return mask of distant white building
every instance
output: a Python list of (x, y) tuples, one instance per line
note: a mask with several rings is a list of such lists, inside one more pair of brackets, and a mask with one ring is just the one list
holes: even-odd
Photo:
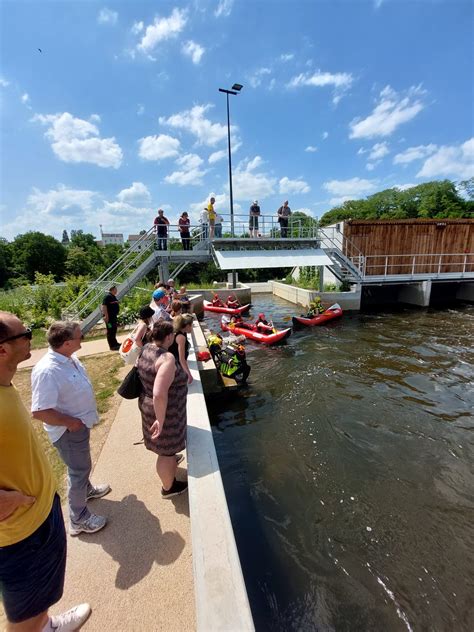
[(115, 244), (113, 245), (119, 245), (124, 246), (124, 237), (122, 233), (105, 233), (101, 232), (101, 241), (103, 246)]
[[(130, 234), (127, 240), (129, 244), (130, 248), (140, 251), (144, 249), (146, 242), (154, 242), (154, 235), (149, 235), (144, 240), (144, 235), (136, 234)], [(137, 244), (138, 241), (143, 239), (143, 242)]]

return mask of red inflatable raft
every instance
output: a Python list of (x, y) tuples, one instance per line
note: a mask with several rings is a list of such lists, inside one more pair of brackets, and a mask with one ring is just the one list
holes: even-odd
[(211, 302), (204, 300), (203, 302), (205, 310), (218, 313), (223, 313), (232, 315), (236, 315), (243, 314), (249, 311), (251, 305), (250, 303), (242, 306), (238, 308), (234, 308), (213, 306)]
[(229, 331), (236, 335), (242, 335), (254, 341), (266, 344), (275, 344), (285, 339), (291, 335), (291, 328), (277, 331), (273, 333), (263, 333), (257, 329), (256, 325), (250, 324), (244, 327), (221, 321), (221, 327), (223, 331)]
[(298, 325), (309, 326), (321, 325), (331, 320), (341, 317), (343, 313), (343, 311), (339, 304), (336, 303), (330, 307), (322, 313), (312, 318), (300, 317), (293, 317), (292, 319), (293, 325), (298, 326)]

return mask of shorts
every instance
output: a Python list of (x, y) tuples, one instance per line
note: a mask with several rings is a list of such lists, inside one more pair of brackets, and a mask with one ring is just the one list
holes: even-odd
[(25, 539), (15, 544), (0, 548), (0, 591), (8, 620), (12, 623), (19, 623), (45, 612), (62, 597), (63, 591), (66, 561), (66, 535), (59, 496), (56, 493), (49, 516), (36, 531)]
[(215, 219), (213, 219), (209, 218), (209, 225), (213, 227), (214, 225), (215, 227)]
[(259, 217), (257, 216), (250, 216), (249, 219), (249, 229), (258, 229), (259, 227)]

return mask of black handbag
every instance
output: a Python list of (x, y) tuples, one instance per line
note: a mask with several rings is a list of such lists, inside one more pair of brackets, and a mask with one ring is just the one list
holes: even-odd
[(143, 387), (140, 379), (138, 370), (136, 366), (133, 366), (129, 373), (125, 377), (122, 383), (117, 390), (117, 393), (122, 397), (126, 399), (133, 399), (138, 398), (142, 391)]

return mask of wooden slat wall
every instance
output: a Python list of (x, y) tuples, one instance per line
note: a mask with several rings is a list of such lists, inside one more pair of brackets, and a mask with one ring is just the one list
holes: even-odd
[[(351, 244), (356, 246), (365, 256), (377, 255), (377, 259), (368, 259), (370, 267), (366, 272), (371, 275), (411, 273), (413, 258), (405, 255), (426, 255), (422, 258), (417, 257), (416, 273), (431, 272), (455, 272), (463, 269), (464, 253), (474, 253), (474, 220), (468, 219), (458, 220), (412, 220), (372, 221), (352, 220), (345, 222), (344, 228), (345, 250), (348, 254), (354, 251)], [(457, 254), (458, 256), (450, 258), (442, 257), (443, 266), (439, 267), (439, 257), (431, 256), (441, 254)], [(386, 272), (385, 255), (401, 255), (389, 259), (390, 267)], [(469, 266), (465, 271), (474, 271), (474, 256), (468, 259)]]

